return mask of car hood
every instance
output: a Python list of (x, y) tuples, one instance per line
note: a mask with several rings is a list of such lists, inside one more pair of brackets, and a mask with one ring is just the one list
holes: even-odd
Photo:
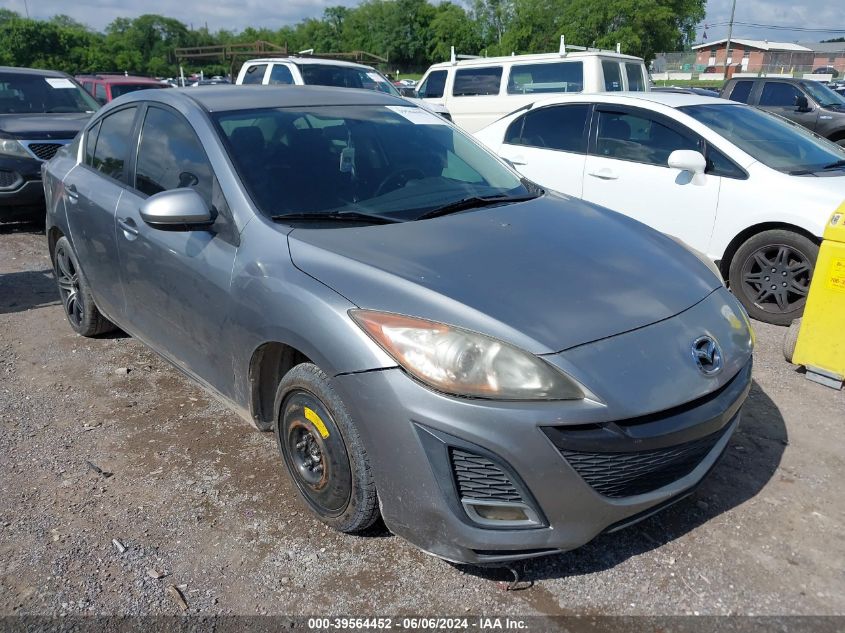
[(627, 217), (586, 203), (553, 194), (530, 201), (480, 209), (429, 220), (353, 228), (294, 229), (288, 236), (293, 264), (362, 308), (405, 314), (450, 324), (491, 335), (538, 354), (556, 352), (659, 322), (692, 307), (722, 285), (697, 257), (672, 240)]
[(58, 114), (39, 113), (35, 114), (0, 114), (0, 133), (12, 137), (23, 139), (50, 139), (65, 140), (74, 138), (90, 119), (93, 113), (64, 113)]

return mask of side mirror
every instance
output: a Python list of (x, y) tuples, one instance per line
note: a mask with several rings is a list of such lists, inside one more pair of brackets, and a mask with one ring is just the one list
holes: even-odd
[(795, 98), (795, 102), (796, 108), (799, 112), (808, 112), (812, 110), (809, 104), (808, 99), (805, 95), (800, 95)]
[(668, 159), (668, 167), (675, 168), (684, 171), (690, 172), (694, 176), (704, 174), (707, 165), (705, 157), (699, 151), (687, 150), (675, 150), (670, 155)]
[(193, 188), (180, 188), (161, 192), (151, 196), (143, 202), (139, 210), (141, 218), (148, 224), (154, 228), (165, 230), (190, 230), (210, 226), (214, 221), (215, 215), (203, 199)]

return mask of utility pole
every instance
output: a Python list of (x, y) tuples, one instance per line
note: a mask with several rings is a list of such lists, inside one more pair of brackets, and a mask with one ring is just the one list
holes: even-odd
[(725, 75), (727, 79), (728, 67), (728, 56), (730, 55), (731, 47), (731, 42), (733, 26), (735, 14), (736, 4), (736, 0), (733, 0), (732, 5), (731, 17), (729, 23), (729, 27), (726, 45)]
[(30, 17), (28, 9), (28, 4), (27, 0), (24, 0), (25, 10), (27, 19), (31, 18)]

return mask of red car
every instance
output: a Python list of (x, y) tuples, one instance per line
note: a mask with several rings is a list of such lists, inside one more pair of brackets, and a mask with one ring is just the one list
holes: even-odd
[(119, 74), (95, 74), (93, 75), (79, 75), (75, 77), (85, 90), (91, 94), (100, 104), (104, 104), (124, 94), (144, 89), (169, 88), (169, 84), (152, 78)]

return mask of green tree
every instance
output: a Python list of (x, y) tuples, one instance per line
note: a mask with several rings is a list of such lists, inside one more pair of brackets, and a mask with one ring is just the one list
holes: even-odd
[(458, 53), (471, 54), (478, 54), (483, 46), (481, 33), (478, 22), (472, 19), (463, 8), (450, 2), (444, 2), (437, 6), (430, 27), (430, 40), (427, 57), (429, 61), (443, 61), (449, 59), (452, 45)]

